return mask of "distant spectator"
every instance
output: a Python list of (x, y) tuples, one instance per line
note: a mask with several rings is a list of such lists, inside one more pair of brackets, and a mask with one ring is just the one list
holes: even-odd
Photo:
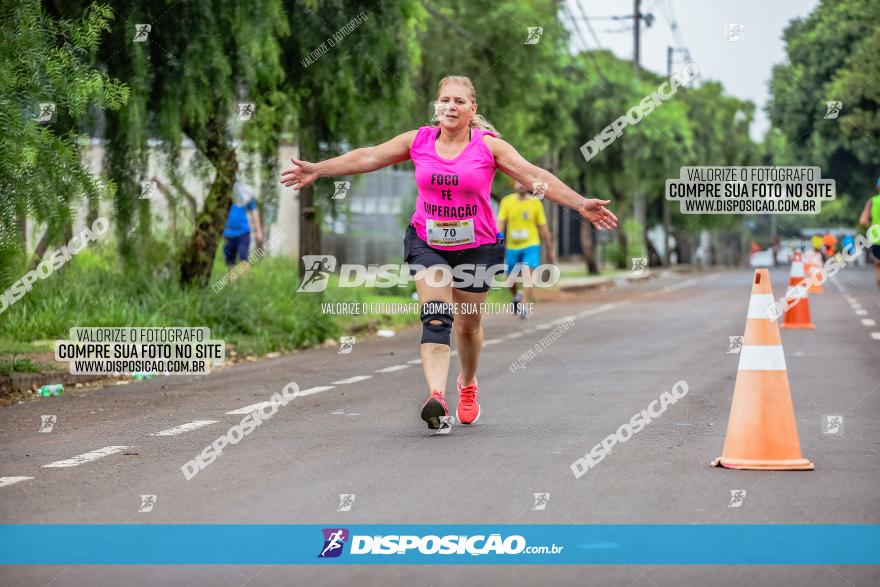
[(247, 263), (250, 245), (251, 231), (253, 230), (258, 246), (264, 240), (253, 189), (238, 179), (233, 186), (233, 202), (228, 213), (223, 234), (226, 242), (223, 250), (226, 266), (231, 269), (236, 263), (236, 257), (242, 262)]

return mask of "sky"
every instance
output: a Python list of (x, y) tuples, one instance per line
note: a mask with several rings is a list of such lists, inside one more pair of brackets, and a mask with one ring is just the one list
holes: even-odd
[[(815, 0), (641, 0), (641, 12), (654, 14), (653, 25), (647, 29), (642, 22), (640, 58), (642, 67), (664, 76), (667, 70), (667, 47), (684, 45), (699, 68), (701, 79), (709, 79), (721, 82), (727, 94), (752, 101), (757, 106), (750, 134), (754, 140), (761, 141), (769, 125), (764, 108), (769, 98), (768, 88), (772, 67), (787, 60), (782, 34), (791, 19), (806, 17), (820, 2)], [(632, 15), (634, 11), (634, 0), (563, 0), (574, 17), (585, 15), (603, 48), (609, 49), (620, 58), (632, 59), (634, 38), (631, 21), (609, 20), (609, 16)], [(572, 47), (578, 50), (584, 48), (581, 39), (572, 30), (573, 23), (562, 9), (562, 20), (572, 33)], [(581, 35), (591, 49), (596, 49), (596, 41), (583, 20), (579, 20)], [(727, 42), (729, 24), (742, 25), (740, 41)], [(684, 54), (678, 53), (673, 62), (673, 72), (679, 71), (684, 63)], [(671, 30), (670, 22), (678, 24), (678, 43)]]

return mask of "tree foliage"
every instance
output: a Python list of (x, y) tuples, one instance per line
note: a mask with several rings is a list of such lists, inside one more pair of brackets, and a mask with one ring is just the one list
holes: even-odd
[[(845, 204), (827, 209), (837, 218), (849, 218), (853, 223), (866, 195), (870, 194), (877, 176), (880, 157), (880, 29), (880, 4), (871, 0), (823, 0), (807, 18), (793, 20), (784, 33), (788, 62), (774, 68), (770, 85), (771, 97), (768, 110), (772, 123), (785, 139), (786, 149), (773, 155), (786, 158), (791, 153), (798, 165), (816, 165), (822, 168), (823, 176), (836, 179), (838, 196)], [(843, 102), (838, 118), (826, 118), (827, 102)]]
[[(25, 217), (47, 225), (52, 234), (71, 224), (71, 205), (82, 196), (98, 197), (113, 192), (113, 184), (101, 185), (81, 166), (78, 124), (90, 106), (120, 109), (128, 97), (129, 87), (92, 66), (91, 61), (98, 49), (101, 33), (109, 29), (113, 13), (106, 4), (90, 4), (73, 19), (56, 19), (46, 15), (38, 0), (3, 0), (0, 6), (0, 18), (5, 23), (0, 29), (0, 123), (3, 129), (0, 141), (0, 284), (9, 283), (22, 268), (24, 245), (20, 228)], [(48, 109), (41, 109), (41, 104), (54, 104), (54, 114)], [(40, 114), (50, 117), (46, 122), (39, 122)]]

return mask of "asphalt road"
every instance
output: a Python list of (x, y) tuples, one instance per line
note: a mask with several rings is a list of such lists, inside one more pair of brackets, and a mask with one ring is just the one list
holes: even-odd
[[(0, 477), (32, 477), (15, 483), (0, 480), (0, 522), (5, 523), (284, 523), (308, 524), (435, 523), (880, 523), (880, 307), (880, 294), (869, 268), (846, 267), (810, 303), (816, 331), (783, 331), (783, 341), (803, 454), (815, 463), (814, 472), (750, 472), (710, 468), (709, 462), (720, 454), (739, 359), (728, 351), (730, 336), (743, 335), (752, 271), (685, 274), (577, 296), (576, 301), (540, 304), (535, 320), (521, 321), (504, 315), (485, 318), (486, 341), (479, 372), (482, 417), (475, 427), (456, 426), (448, 436), (431, 435), (417, 414), (425, 392), (418, 356), (418, 328), (399, 332), (395, 338), (358, 340), (349, 355), (327, 347), (234, 366), (203, 377), (167, 377), (0, 408)], [(880, 568), (843, 566), (617, 566), (573, 567), (225, 566), (0, 566), (0, 584), (7, 585), (379, 585), (695, 585), (880, 585)], [(294, 400), (188, 482), (179, 468), (244, 416), (229, 413), (265, 400), (292, 380), (313, 394)], [(688, 383), (688, 395), (578, 480), (569, 465), (681, 379)], [(507, 367), (567, 317), (576, 324), (514, 374)], [(822, 420), (827, 413), (844, 416), (843, 434), (822, 434)], [(775, 295), (782, 295), (789, 274), (784, 267), (772, 272)], [(153, 512), (138, 512), (144, 493), (158, 496)], [(67, 460), (107, 447), (123, 447), (95, 459)], [(351, 511), (339, 512), (339, 493), (356, 495)], [(39, 433), (42, 415), (58, 416), (51, 433)], [(537, 491), (551, 494), (545, 510), (532, 510)], [(211, 422), (185, 432), (154, 435), (192, 422)], [(747, 491), (741, 507), (729, 507), (731, 490)], [(449, 376), (450, 407), (455, 406), (456, 363)]]

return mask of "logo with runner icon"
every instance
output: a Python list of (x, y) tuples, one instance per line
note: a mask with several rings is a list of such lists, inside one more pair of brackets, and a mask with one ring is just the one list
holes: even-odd
[(744, 341), (744, 336), (729, 336), (729, 347), (726, 354), (739, 354), (742, 348)]
[(540, 200), (544, 198), (546, 192), (549, 188), (548, 183), (544, 182), (533, 182), (531, 196), (534, 199)]
[(147, 513), (152, 511), (156, 503), (157, 497), (156, 495), (141, 495), (142, 502), (140, 507), (138, 511), (140, 513)]
[(630, 272), (632, 276), (639, 276), (645, 273), (648, 265), (648, 259), (645, 257), (632, 257), (631, 260), (632, 263), (631, 272)]
[(304, 255), (302, 259), (305, 270), (302, 282), (297, 291), (310, 293), (321, 292), (326, 289), (328, 282), (328, 276), (335, 270), (337, 261), (335, 256), (331, 255)]
[(740, 42), (743, 40), (745, 27), (743, 23), (727, 23), (726, 28), (726, 36), (725, 40), (728, 42)]
[(531, 45), (537, 44), (539, 42), (543, 32), (543, 27), (527, 27), (528, 31), (528, 35), (526, 40), (524, 44)]
[(545, 510), (549, 502), (550, 497), (550, 493), (534, 493), (534, 502), (531, 508), (532, 511), (536, 511)]
[(331, 199), (343, 199), (346, 197), (347, 193), (350, 188), (350, 182), (346, 181), (338, 181), (334, 183), (334, 193)]
[(843, 102), (839, 101), (827, 101), (826, 104), (827, 111), (824, 117), (826, 119), (837, 119), (843, 107)]
[(54, 122), (56, 114), (56, 104), (52, 102), (48, 102), (46, 103), (39, 103), (39, 112), (35, 119), (38, 122)]
[(344, 545), (349, 537), (349, 530), (342, 528), (326, 528), (322, 530), (324, 538), (323, 547), (317, 558), (333, 558), (338, 557), (342, 554)]
[(844, 430), (844, 417), (840, 415), (827, 414), (822, 416), (822, 433), (828, 435), (842, 435)]
[(148, 40), (149, 34), (151, 31), (151, 24), (135, 24), (135, 35), (131, 42), (145, 42)]
[(355, 494), (339, 494), (340, 503), (337, 509), (338, 512), (344, 512), (351, 511), (355, 498)]
[(730, 508), (738, 508), (742, 506), (747, 492), (746, 490), (730, 490), (730, 500), (728, 506)]
[(57, 421), (57, 415), (41, 415), (41, 425), (38, 433), (49, 433), (53, 430), (54, 426)]
[(352, 352), (354, 344), (356, 343), (356, 337), (352, 336), (341, 336), (340, 339), (341, 346), (337, 353), (338, 354), (349, 354)]

